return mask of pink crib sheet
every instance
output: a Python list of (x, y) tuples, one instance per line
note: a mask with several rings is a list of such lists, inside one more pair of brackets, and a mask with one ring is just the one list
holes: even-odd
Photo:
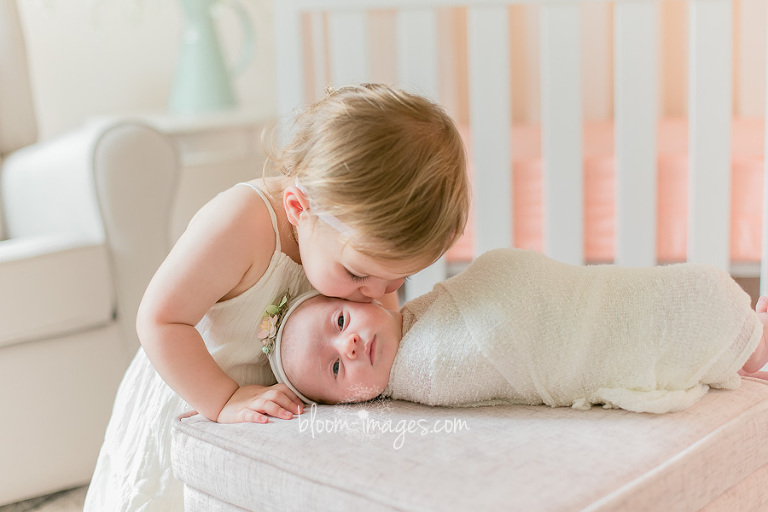
[[(732, 134), (732, 167), (730, 252), (732, 261), (749, 262), (760, 261), (761, 245), (764, 121), (760, 119), (734, 119)], [(688, 136), (687, 120), (665, 119), (659, 122), (658, 136), (657, 257), (659, 262), (684, 261), (686, 256)], [(612, 262), (614, 252), (614, 135), (612, 122), (587, 123), (584, 132), (584, 147), (585, 259), (589, 262)], [(542, 169), (540, 127), (533, 125), (514, 125), (512, 131), (513, 174), (512, 179), (514, 246), (541, 251), (543, 246)], [(473, 254), (473, 215), (470, 219), (465, 233), (447, 254), (448, 261), (469, 261)], [(460, 127), (469, 152), (471, 161), (471, 147), (468, 127)], [(470, 163), (470, 175), (474, 172)]]

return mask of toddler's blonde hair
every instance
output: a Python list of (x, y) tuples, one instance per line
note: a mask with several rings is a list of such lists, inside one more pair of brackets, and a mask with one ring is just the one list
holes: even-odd
[(349, 242), (353, 248), (369, 256), (389, 261), (418, 258), (431, 263), (440, 257), (464, 231), (469, 208), (469, 192), (465, 152), (460, 136), (452, 120), (440, 106), (422, 97), (380, 84), (363, 84), (328, 90), (325, 98), (311, 105), (297, 116), (292, 140), (268, 163), (284, 175), (297, 178), (314, 205), (325, 213), (332, 215), (351, 228), (354, 234)]

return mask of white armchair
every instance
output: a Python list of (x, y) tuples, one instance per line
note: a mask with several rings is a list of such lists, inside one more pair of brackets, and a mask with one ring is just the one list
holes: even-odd
[(119, 381), (138, 345), (134, 327), (135, 314), (145, 286), (170, 247), (169, 224), (179, 167), (176, 149), (170, 138), (141, 123), (126, 121), (91, 125), (48, 142), (38, 143), (24, 45), (15, 1), (0, 0), (0, 505), (89, 482)]

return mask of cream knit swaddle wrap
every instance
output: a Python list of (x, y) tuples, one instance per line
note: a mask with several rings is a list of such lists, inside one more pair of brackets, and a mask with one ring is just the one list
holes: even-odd
[(749, 296), (726, 274), (708, 265), (680, 264), (650, 268), (625, 268), (614, 266), (572, 266), (555, 261), (534, 252), (502, 248), (479, 257), (466, 271), (435, 287), (433, 291), (403, 306), (404, 334), (385, 395), (432, 405), (484, 405), (501, 402), (587, 408), (595, 403), (640, 412), (671, 412), (689, 407), (707, 391), (708, 387), (735, 388), (740, 384), (737, 372), (755, 349), (762, 333), (762, 324), (750, 306)]

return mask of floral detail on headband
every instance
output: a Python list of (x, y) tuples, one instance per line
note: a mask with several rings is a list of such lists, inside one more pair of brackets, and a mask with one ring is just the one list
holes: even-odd
[(271, 304), (267, 306), (264, 313), (262, 314), (257, 337), (262, 340), (263, 345), (262, 350), (263, 353), (269, 355), (274, 348), (278, 329), (282, 318), (287, 309), (287, 305), (289, 298), (288, 294), (284, 294), (278, 304)]

